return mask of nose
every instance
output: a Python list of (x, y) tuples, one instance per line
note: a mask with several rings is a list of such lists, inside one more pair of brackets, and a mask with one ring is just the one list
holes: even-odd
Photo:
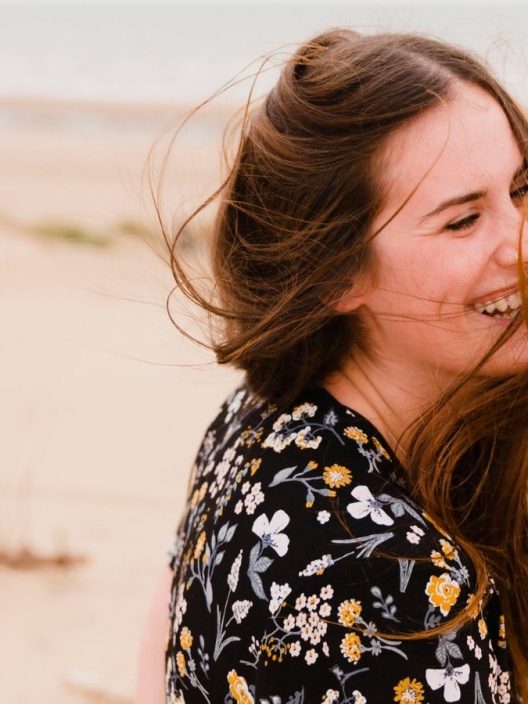
[(507, 268), (516, 267), (518, 256), (519, 244), (521, 243), (523, 260), (528, 262), (528, 206), (523, 215), (523, 207), (515, 208), (512, 203), (511, 208), (500, 221), (499, 227), (501, 228), (500, 237), (496, 253), (497, 260), (501, 267)]

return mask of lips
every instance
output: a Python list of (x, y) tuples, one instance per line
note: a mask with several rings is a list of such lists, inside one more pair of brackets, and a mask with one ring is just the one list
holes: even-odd
[(485, 294), (474, 301), (471, 305), (478, 309), (483, 309), (488, 305), (496, 303), (507, 298), (514, 293), (518, 295), (518, 284)]
[(522, 305), (521, 295), (518, 290), (510, 289), (498, 294), (489, 294), (485, 299), (481, 299), (481, 302), (473, 304), (473, 308), (479, 313), (503, 317), (513, 317)]

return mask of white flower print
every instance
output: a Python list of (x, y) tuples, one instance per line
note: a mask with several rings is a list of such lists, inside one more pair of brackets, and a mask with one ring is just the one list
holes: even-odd
[(205, 476), (209, 474), (213, 469), (215, 465), (215, 463), (212, 459), (211, 461), (209, 461), (204, 470), (202, 476)]
[(330, 616), (332, 608), (329, 603), (323, 603), (319, 609), (319, 613), (321, 617), (326, 618)]
[(301, 419), (303, 415), (310, 417), (314, 416), (317, 410), (317, 406), (313, 404), (307, 402), (294, 407), (291, 416), (292, 419), (297, 421)]
[[(226, 425), (226, 406), (196, 458), (187, 517), (179, 530), (181, 549), (171, 555), (171, 564), (179, 567), (171, 586), (170, 627), (167, 633), (166, 699), (169, 703), (183, 691), (186, 699), (193, 694), (204, 702), (235, 700), (238, 693), (258, 702), (256, 672), (265, 664), (270, 685), (266, 703), (292, 701), (303, 684), (305, 702), (315, 696), (297, 676), (300, 669), (320, 682), (318, 704), (371, 704), (414, 701), (460, 704), (467, 699), (496, 704), (512, 704), (514, 697), (509, 679), (504, 610), (490, 580), (491, 609), (482, 600), (474, 604), (474, 575), (466, 552), (443, 533), (418, 503), (414, 505), (399, 478), (399, 468), (379, 452), (374, 432), (357, 413), (348, 412), (319, 389), (312, 400), (311, 394), (282, 411), (264, 399), (255, 409), (246, 406), (247, 392), (231, 399), (234, 409)], [(429, 628), (440, 624), (452, 600), (471, 607), (467, 627), (430, 642), (420, 669), (404, 667), (414, 654), (410, 643), (384, 639), (383, 632), (390, 619), (395, 632), (408, 630), (406, 606), (412, 603), (415, 622)], [(356, 530), (346, 531), (327, 497), (340, 497), (338, 505)], [(343, 429), (352, 427), (364, 443), (343, 441)], [(343, 488), (343, 466), (350, 465), (355, 480)], [(394, 552), (399, 561), (370, 559), (379, 549), (381, 554)], [(225, 665), (222, 685), (212, 692), (214, 676)], [(377, 685), (379, 673), (384, 695), (378, 698), (368, 685)], [(369, 671), (373, 677), (346, 677)]]
[(325, 569), (333, 564), (333, 560), (330, 554), (325, 554), (319, 559), (314, 560), (309, 563), (303, 570), (299, 572), (299, 576), (311, 576), (317, 573), (322, 573)]
[(395, 522), (383, 509), (381, 503), (375, 499), (367, 486), (363, 485), (359, 485), (353, 489), (351, 493), (354, 498), (358, 499), (358, 501), (350, 503), (346, 507), (348, 512), (355, 518), (360, 519), (370, 515), (371, 520), (380, 525), (391, 525)]
[(296, 433), (291, 433), (287, 435), (283, 435), (272, 432), (264, 441), (262, 444), (262, 448), (270, 448), (279, 453), (288, 446), (292, 443), (295, 438)]
[(314, 663), (317, 659), (318, 657), (318, 653), (312, 648), (306, 652), (305, 657), (306, 662), (310, 665)]
[(318, 595), (313, 594), (308, 597), (306, 606), (309, 611), (314, 611), (317, 607), (319, 603), (319, 597), (316, 596)]
[(364, 633), (365, 636), (370, 637), (374, 635), (377, 631), (377, 628), (374, 622), (370, 621), (365, 628)]
[(320, 595), (321, 599), (330, 599), (333, 597), (334, 593), (333, 587), (329, 584), (323, 587), (322, 587), (320, 591)]
[(237, 556), (234, 561), (229, 574), (227, 578), (228, 585), (231, 591), (235, 591), (237, 587), (239, 576), (240, 567), (242, 558), (242, 550), (240, 550)]
[(248, 600), (240, 600), (234, 602), (232, 606), (233, 613), (236, 623), (240, 624), (242, 620), (246, 617), (253, 603), (252, 601)]
[(295, 437), (295, 443), (299, 448), (304, 449), (316, 449), (320, 444), (322, 440), (322, 436), (317, 436), (310, 440), (305, 436), (309, 435), (312, 431), (310, 426), (306, 426), (305, 428), (301, 429), (298, 433), (294, 433)]
[(286, 534), (281, 532), (290, 522), (290, 516), (284, 511), (280, 509), (274, 513), (270, 521), (265, 514), (261, 514), (253, 523), (252, 531), (258, 535), (262, 543), (265, 547), (269, 546), (273, 548), (279, 556), (283, 557), (288, 552), (289, 538)]
[(511, 688), (510, 673), (506, 671), (502, 671), (501, 667), (497, 659), (493, 653), (489, 653), (489, 665), (491, 671), (488, 678), (488, 684), (493, 695), (497, 695), (498, 699), (494, 697), (494, 701), (497, 704), (509, 704), (511, 700), (511, 695), (510, 690)]
[(381, 654), (382, 651), (380, 641), (376, 640), (377, 639), (372, 639), (371, 642), (371, 652), (373, 656), (377, 656), (377, 655)]
[(280, 432), (283, 428), (292, 418), (290, 414), (281, 414), (274, 423), (272, 427), (275, 432)]
[(178, 588), (177, 596), (175, 604), (174, 630), (178, 630), (178, 629), (182, 622), (183, 616), (186, 612), (187, 608), (187, 602), (184, 596), (184, 591), (185, 585), (181, 583)]
[(292, 657), (296, 657), (300, 655), (301, 649), (301, 645), (299, 640), (292, 642), (289, 649), (289, 653)]
[(295, 626), (295, 617), (291, 614), (289, 614), (283, 621), (283, 630), (287, 632), (292, 631)]
[(470, 672), (470, 668), (468, 664), (457, 667), (448, 664), (444, 669), (434, 669), (430, 668), (426, 669), (426, 680), (430, 687), (434, 690), (444, 687), (443, 693), (445, 701), (450, 702), (455, 702), (460, 700), (461, 693), (459, 685), (467, 683), (469, 679)]
[(409, 531), (406, 533), (406, 537), (409, 542), (414, 544), (418, 544), (420, 541), (420, 536), (413, 532), (414, 531)]
[(307, 621), (307, 617), (305, 612), (302, 612), (297, 615), (296, 620), (296, 624), (298, 628), (299, 628), (303, 627), (306, 623)]
[(324, 696), (321, 704), (332, 704), (338, 700), (339, 698), (339, 693), (337, 690), (333, 689), (328, 689), (325, 694)]
[(234, 414), (236, 414), (242, 405), (242, 401), (245, 395), (245, 390), (239, 390), (231, 399), (230, 397), (227, 412), (225, 418), (225, 422), (229, 423)]
[(300, 611), (305, 607), (306, 603), (306, 597), (304, 593), (301, 593), (301, 595), (297, 597), (295, 604), (295, 610)]
[(244, 504), (248, 515), (252, 515), (259, 504), (263, 502), (265, 498), (263, 493), (261, 490), (261, 483), (257, 482), (251, 489), (250, 493), (247, 494), (244, 500)]
[(284, 601), (291, 592), (291, 588), (288, 583), (281, 585), (273, 582), (270, 589), (271, 595), (271, 599), (269, 603), (269, 611), (273, 614), (280, 610), (282, 606)]
[(222, 488), (225, 482), (225, 477), (230, 468), (229, 462), (222, 460), (217, 466), (216, 471), (215, 469), (216, 480), (218, 484), (219, 488)]
[(312, 628), (310, 624), (306, 623), (302, 626), (301, 631), (301, 638), (306, 641), (309, 641), (312, 635)]

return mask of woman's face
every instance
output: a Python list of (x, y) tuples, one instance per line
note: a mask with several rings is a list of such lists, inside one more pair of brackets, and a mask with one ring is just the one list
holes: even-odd
[[(482, 313), (482, 305), (505, 300), (512, 306), (517, 306), (517, 247), (527, 168), (506, 117), (498, 103), (480, 88), (460, 82), (457, 97), (444, 106), (431, 109), (391, 138), (383, 171), (388, 190), (386, 205), (374, 223), (374, 232), (397, 210), (421, 180), (419, 187), (403, 208), (372, 242), (377, 264), (376, 287), (360, 298), (370, 331), (375, 356), (396, 368), (403, 365), (414, 379), (430, 377), (432, 370), (439, 381), (452, 378), (481, 356), (504, 329), (508, 319)], [(484, 368), (486, 375), (495, 375), (528, 365), (528, 347), (525, 328), (521, 327)], [(528, 254), (528, 244), (523, 240), (526, 258)]]

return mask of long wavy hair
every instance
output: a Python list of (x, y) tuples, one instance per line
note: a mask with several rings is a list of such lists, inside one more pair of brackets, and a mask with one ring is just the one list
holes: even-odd
[[(277, 84), (262, 100), (246, 103), (236, 151), (222, 185), (171, 235), (157, 207), (176, 287), (208, 314), (212, 332), (208, 343), (218, 362), (243, 370), (250, 390), (280, 407), (290, 404), (304, 388), (340, 368), (354, 350), (368, 353), (368, 338), (359, 313), (339, 314), (333, 305), (373, 263), (372, 224), (382, 205), (381, 160), (389, 136), (425, 111), (451, 99), (453, 82), (462, 80), (482, 88), (502, 106), (523, 156), (528, 156), (528, 121), (521, 109), (480, 60), (454, 46), (421, 35), (392, 33), (363, 36), (351, 30), (334, 28), (301, 45), (284, 63)], [(520, 220), (518, 274), (523, 309), (478, 364), (467, 370), (407, 431), (405, 470), (413, 499), (468, 552), (478, 580), (473, 601), (440, 627), (397, 637), (424, 638), (465, 623), (488, 591), (488, 573), (494, 577), (501, 595), (514, 673), (514, 692), (528, 701), (528, 372), (488, 377), (478, 371), (528, 318), (522, 239), (523, 212)], [(214, 286), (207, 290), (187, 272), (177, 243), (191, 219), (212, 202), (217, 208), (212, 228), (210, 263)], [(171, 318), (182, 334), (195, 338)]]

